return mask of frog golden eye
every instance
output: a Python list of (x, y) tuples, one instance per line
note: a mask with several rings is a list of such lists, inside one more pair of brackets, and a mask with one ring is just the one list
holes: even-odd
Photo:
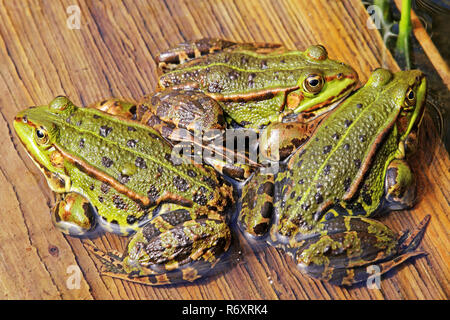
[(324, 84), (323, 77), (320, 75), (315, 74), (309, 76), (304, 80), (303, 85), (304, 90), (308, 93), (315, 94), (316, 94), (322, 90)]
[(405, 102), (406, 106), (408, 106), (410, 107), (415, 105), (416, 103), (416, 97), (415, 92), (411, 89), (413, 88), (409, 88), (406, 94)]
[(35, 139), (38, 144), (42, 145), (47, 143), (49, 139), (48, 138), (48, 134), (46, 130), (45, 129), (41, 127), (42, 128), (36, 128), (35, 133)]

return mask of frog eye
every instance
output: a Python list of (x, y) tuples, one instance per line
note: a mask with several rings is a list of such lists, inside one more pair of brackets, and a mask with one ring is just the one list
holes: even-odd
[(405, 102), (406, 106), (410, 107), (415, 105), (416, 103), (416, 97), (415, 93), (412, 88), (409, 88), (406, 94)]
[(312, 74), (314, 75), (310, 75), (304, 80), (303, 85), (304, 90), (308, 93), (315, 94), (316, 94), (322, 90), (324, 83), (323, 77), (322, 76), (317, 74)]
[(36, 142), (40, 145), (46, 144), (49, 140), (47, 130), (46, 130), (42, 127), (38, 128), (36, 128), (35, 133), (35, 138)]

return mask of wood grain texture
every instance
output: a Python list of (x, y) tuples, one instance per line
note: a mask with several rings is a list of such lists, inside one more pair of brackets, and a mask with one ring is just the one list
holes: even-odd
[[(251, 243), (239, 236), (240, 260), (234, 267), (211, 278), (194, 284), (153, 288), (100, 276), (94, 261), (83, 247), (79, 239), (64, 236), (53, 227), (48, 213), (53, 197), (41, 174), (29, 159), (12, 131), (12, 120), (18, 111), (32, 105), (45, 104), (59, 94), (68, 95), (75, 104), (86, 105), (108, 97), (136, 99), (153, 91), (156, 84), (156, 67), (153, 59), (159, 52), (179, 42), (204, 37), (218, 37), (239, 41), (261, 41), (282, 43), (291, 48), (305, 49), (309, 44), (324, 44), (332, 58), (346, 62), (354, 67), (364, 83), (372, 69), (383, 66), (396, 71), (398, 67), (384, 46), (377, 30), (368, 28), (368, 15), (360, 1), (311, 0), (283, 1), (276, 0), (240, 1), (236, 0), (210, 1), (95, 1), (67, 0), (18, 1), (0, 0), (0, 204), (0, 299), (272, 299), (449, 299), (449, 237), (450, 161), (433, 125), (427, 118), (421, 136), (421, 148), (411, 163), (418, 177), (419, 202), (413, 210), (393, 212), (381, 220), (398, 232), (416, 226), (427, 213), (433, 216), (420, 247), (429, 254), (403, 265), (383, 279), (380, 290), (370, 290), (365, 287), (341, 288), (305, 277), (297, 271), (291, 259), (275, 249)], [(122, 250), (127, 240), (110, 234), (94, 240), (99, 247)], [(76, 3), (82, 12), (80, 30), (68, 28), (66, 8)], [(70, 266), (79, 266), (82, 271), (79, 289), (70, 289)]]

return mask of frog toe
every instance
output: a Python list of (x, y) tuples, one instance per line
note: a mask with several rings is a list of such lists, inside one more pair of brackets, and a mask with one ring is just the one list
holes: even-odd
[(140, 272), (136, 271), (129, 272), (125, 269), (122, 255), (116, 251), (112, 251), (106, 252), (98, 248), (93, 242), (89, 240), (84, 240), (83, 245), (87, 251), (94, 255), (100, 263), (100, 274), (104, 276), (147, 285), (154, 285), (155, 283), (162, 284), (166, 284), (164, 277), (153, 275), (141, 276)]
[(405, 253), (388, 260), (371, 263), (359, 266), (344, 268), (337, 268), (314, 265), (311, 266), (299, 265), (299, 269), (305, 274), (311, 277), (326, 281), (334, 285), (345, 286), (351, 286), (355, 284), (365, 282), (369, 283), (371, 278), (374, 280), (407, 260), (411, 258), (425, 254), (423, 251), (414, 251)]
[(193, 282), (198, 279), (205, 275), (200, 274), (197, 267), (191, 266), (189, 267), (185, 267), (174, 271), (143, 275), (130, 273), (125, 273), (110, 271), (102, 271), (101, 273), (102, 275), (130, 282), (146, 285), (152, 286), (171, 285), (183, 283), (188, 283)]
[(84, 239), (82, 243), (85, 249), (97, 258), (101, 264), (100, 266), (102, 274), (126, 274), (122, 261), (122, 254), (118, 252), (113, 250), (106, 252), (98, 248), (92, 241), (88, 239)]

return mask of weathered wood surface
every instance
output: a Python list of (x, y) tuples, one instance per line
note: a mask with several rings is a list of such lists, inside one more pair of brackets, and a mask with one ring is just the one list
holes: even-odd
[[(418, 177), (419, 202), (413, 210), (392, 213), (381, 220), (398, 232), (413, 227), (428, 213), (432, 218), (420, 248), (429, 254), (403, 265), (381, 282), (381, 290), (370, 290), (363, 286), (349, 289), (332, 286), (303, 276), (296, 270), (291, 260), (271, 247), (254, 250), (246, 240), (241, 239), (243, 258), (235, 267), (208, 280), (189, 285), (153, 288), (99, 276), (96, 265), (78, 239), (64, 236), (53, 227), (48, 213), (53, 197), (40, 173), (26, 155), (12, 131), (12, 121), (15, 114), (27, 106), (48, 103), (55, 95), (66, 94), (78, 105), (86, 105), (107, 97), (138, 98), (154, 90), (156, 83), (156, 70), (153, 58), (162, 50), (181, 41), (206, 37), (219, 37), (241, 41), (281, 42), (289, 47), (303, 49), (311, 44), (320, 43), (325, 45), (331, 57), (354, 66), (364, 83), (372, 69), (382, 66), (398, 71), (396, 63), (385, 49), (377, 30), (367, 28), (368, 15), (360, 1), (313, 1), (309, 0), (287, 1), (271, 0), (251, 1), (104, 1), (9, 1), (0, 1), (0, 204), (0, 298), (53, 299), (317, 299), (449, 299), (449, 237), (450, 161), (430, 121), (425, 122), (420, 149), (412, 164)], [(81, 11), (81, 29), (68, 29), (66, 21), (69, 16), (65, 9), (77, 3)], [(107, 235), (94, 241), (101, 247), (122, 249), (126, 241), (116, 236)], [(71, 289), (71, 266), (79, 266), (82, 270), (79, 288)]]

